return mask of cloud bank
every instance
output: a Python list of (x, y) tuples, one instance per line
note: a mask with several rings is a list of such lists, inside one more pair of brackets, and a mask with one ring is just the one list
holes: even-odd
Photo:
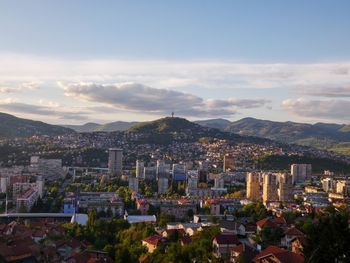
[(152, 88), (141, 84), (133, 83), (106, 84), (90, 83), (82, 83), (64, 84), (60, 83), (66, 96), (77, 98), (85, 101), (101, 103), (115, 108), (128, 111), (145, 112), (150, 114), (167, 115), (174, 111), (179, 115), (194, 117), (206, 117), (229, 116), (236, 114), (239, 109), (249, 109), (262, 107), (269, 103), (269, 100), (259, 99), (238, 99), (234, 98), (222, 99), (213, 99), (205, 100), (198, 96), (191, 94), (172, 90)]

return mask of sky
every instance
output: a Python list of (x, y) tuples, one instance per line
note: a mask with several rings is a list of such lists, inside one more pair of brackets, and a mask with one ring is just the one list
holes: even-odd
[(200, 0), (138, 0), (112, 1), (74, 0), (47, 1), (31, 0), (0, 0), (0, 111), (22, 117), (58, 124), (82, 124), (87, 122), (136, 121), (151, 120), (174, 114), (192, 120), (216, 118), (225, 118), (233, 121), (246, 117), (252, 117), (277, 121), (350, 123), (350, 0), (295, 0), (291, 1), (269, 0), (222, 0), (218, 1)]

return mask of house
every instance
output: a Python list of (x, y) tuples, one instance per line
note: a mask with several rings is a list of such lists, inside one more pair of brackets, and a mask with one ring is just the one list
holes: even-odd
[(252, 260), (259, 252), (254, 248), (249, 246), (244, 243), (242, 243), (235, 247), (231, 248), (230, 262), (234, 263), (239, 262), (252, 262)]
[(75, 254), (67, 259), (66, 263), (112, 263), (114, 262), (112, 258), (108, 256), (108, 254), (107, 252), (97, 251), (85, 251)]
[(231, 249), (234, 247), (240, 244), (240, 242), (237, 237), (236, 235), (230, 234), (221, 234), (214, 236), (212, 239), (213, 253), (215, 257), (220, 258), (227, 258), (229, 255), (230, 257)]
[(82, 243), (75, 239), (73, 239), (69, 241), (61, 240), (56, 241), (55, 245), (57, 252), (60, 256), (61, 258), (66, 259), (70, 257), (72, 255), (78, 253), (82, 251), (83, 247)]
[(303, 232), (294, 227), (292, 227), (285, 230), (281, 239), (281, 246), (285, 248), (286, 248), (291, 251), (292, 249), (292, 240), (298, 237), (303, 237), (305, 236)]
[(284, 228), (287, 226), (287, 223), (284, 217), (279, 217), (273, 218), (267, 217), (265, 218), (260, 220), (256, 222), (257, 228), (257, 232), (260, 232), (264, 227), (268, 227), (272, 229), (275, 228), (279, 227)]
[(44, 231), (40, 230), (37, 230), (33, 232), (32, 235), (32, 239), (37, 243), (38, 243), (42, 240), (46, 238), (46, 233)]
[(182, 237), (186, 235), (186, 233), (184, 229), (167, 229), (162, 232), (162, 236), (165, 238), (169, 238), (175, 235), (179, 236), (177, 237)]
[(299, 236), (301, 237), (294, 237), (291, 241), (291, 248), (292, 252), (299, 254), (303, 254), (304, 249), (307, 242), (306, 238), (303, 236)]
[(253, 262), (258, 263), (267, 263), (271, 262), (282, 263), (304, 263), (305, 260), (303, 256), (299, 254), (291, 252), (287, 250), (280, 248), (276, 246), (269, 246), (254, 257)]
[(157, 235), (153, 235), (146, 238), (147, 239), (142, 240), (142, 245), (146, 247), (149, 253), (153, 253), (155, 249), (156, 249), (167, 241), (166, 240), (164, 237)]
[(219, 225), (221, 232), (229, 234), (244, 236), (246, 235), (245, 230), (245, 226), (242, 224), (235, 221), (222, 220)]

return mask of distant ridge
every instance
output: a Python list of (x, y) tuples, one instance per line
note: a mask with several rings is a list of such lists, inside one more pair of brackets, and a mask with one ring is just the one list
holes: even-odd
[(196, 122), (202, 125), (213, 128), (217, 128), (221, 130), (235, 133), (240, 135), (261, 137), (285, 143), (292, 143), (324, 149), (332, 150), (343, 153), (350, 153), (350, 125), (338, 124), (322, 123), (310, 124), (291, 122), (279, 122), (266, 120), (262, 120), (248, 117), (234, 122), (220, 119), (216, 119), (200, 121)]
[(123, 131), (128, 130), (128, 129), (137, 124), (141, 122), (133, 122), (115, 121), (117, 122), (105, 123), (107, 124), (88, 123), (81, 125), (63, 125), (63, 126), (74, 130), (77, 132), (104, 132)]
[(0, 113), (0, 138), (3, 139), (21, 137), (30, 137), (36, 135), (58, 135), (75, 132), (71, 129), (55, 125), (48, 124), (40, 121), (35, 121), (21, 118), (8, 114), (4, 113)]

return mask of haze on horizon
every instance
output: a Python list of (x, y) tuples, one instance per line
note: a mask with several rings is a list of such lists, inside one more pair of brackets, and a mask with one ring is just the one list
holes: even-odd
[(0, 1), (0, 111), (21, 117), (59, 124), (80, 124), (88, 122), (105, 123), (115, 121), (140, 121), (151, 120), (170, 115), (173, 110), (176, 116), (194, 120), (213, 118), (223, 118), (234, 120), (250, 117), (280, 121), (350, 123), (350, 15), (350, 2), (345, 0), (328, 1), (324, 0), (300, 1), (232, 1), (226, 0), (218, 2), (205, 0), (155, 1), (102, 1), (31, 1)]

